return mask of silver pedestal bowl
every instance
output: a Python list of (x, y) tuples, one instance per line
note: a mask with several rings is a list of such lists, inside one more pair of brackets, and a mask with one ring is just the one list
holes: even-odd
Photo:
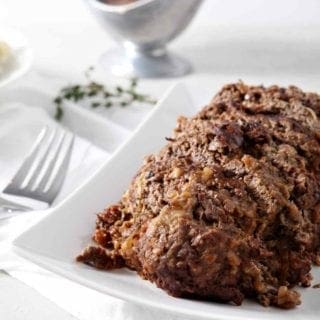
[(111, 5), (107, 4), (101, 0), (84, 0), (99, 22), (112, 37), (119, 43), (119, 47), (104, 54), (101, 59), (103, 66), (115, 75), (129, 77), (135, 76), (143, 78), (168, 77), (177, 77), (188, 73), (191, 69), (191, 65), (183, 59), (167, 52), (166, 48), (166, 44), (180, 34), (188, 25), (196, 13), (203, 0), (137, 0), (128, 4), (122, 5)]

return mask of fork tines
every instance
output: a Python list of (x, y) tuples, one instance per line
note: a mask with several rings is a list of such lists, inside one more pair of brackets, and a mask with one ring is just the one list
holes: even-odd
[(4, 189), (3, 193), (30, 198), (45, 202), (51, 204), (60, 190), (66, 174), (71, 154), (74, 137), (72, 133), (57, 127), (53, 127), (46, 126), (39, 135), (31, 151), (8, 186)]

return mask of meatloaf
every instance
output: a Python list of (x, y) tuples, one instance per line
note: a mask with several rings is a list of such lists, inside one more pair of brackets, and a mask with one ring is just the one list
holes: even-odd
[(126, 267), (136, 271), (141, 277), (152, 282), (173, 296), (224, 302), (240, 305), (245, 297), (258, 301), (262, 305), (292, 308), (300, 304), (300, 297), (294, 286), (310, 287), (312, 263), (320, 265), (320, 122), (320, 96), (313, 93), (306, 93), (294, 86), (286, 88), (277, 87), (249, 86), (241, 82), (224, 86), (208, 105), (192, 118), (180, 117), (173, 134), (160, 152), (146, 157), (143, 164), (119, 202), (98, 213), (93, 238), (96, 244), (85, 249), (76, 259), (99, 269), (108, 269)]

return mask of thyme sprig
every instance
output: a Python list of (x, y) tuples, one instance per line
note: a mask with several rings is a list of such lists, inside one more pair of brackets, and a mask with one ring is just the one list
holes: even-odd
[(114, 87), (108, 87), (105, 85), (92, 80), (91, 78), (92, 66), (84, 73), (88, 83), (82, 84), (70, 85), (61, 89), (58, 95), (54, 100), (54, 103), (56, 107), (55, 119), (59, 121), (63, 116), (63, 102), (66, 100), (77, 102), (85, 100), (89, 103), (92, 108), (104, 107), (109, 108), (113, 106), (119, 106), (124, 107), (132, 105), (134, 102), (150, 104), (155, 104), (156, 100), (150, 97), (149, 95), (141, 93), (137, 91), (138, 83), (138, 79), (136, 78), (129, 79), (129, 82), (127, 86), (118, 85)]

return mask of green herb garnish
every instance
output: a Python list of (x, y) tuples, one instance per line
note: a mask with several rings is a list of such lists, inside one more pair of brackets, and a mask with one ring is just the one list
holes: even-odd
[(81, 85), (71, 85), (61, 89), (57, 97), (53, 101), (56, 107), (55, 119), (59, 121), (63, 116), (63, 102), (66, 100), (77, 102), (87, 100), (92, 108), (97, 108), (103, 106), (107, 108), (114, 106), (118, 106), (125, 107), (129, 106), (135, 102), (151, 104), (155, 104), (156, 100), (152, 98), (148, 95), (137, 92), (138, 82), (138, 78), (133, 78), (129, 80), (129, 84), (125, 87), (118, 85), (114, 87), (108, 87), (91, 79), (91, 72), (95, 69), (91, 67), (84, 73), (88, 83)]

